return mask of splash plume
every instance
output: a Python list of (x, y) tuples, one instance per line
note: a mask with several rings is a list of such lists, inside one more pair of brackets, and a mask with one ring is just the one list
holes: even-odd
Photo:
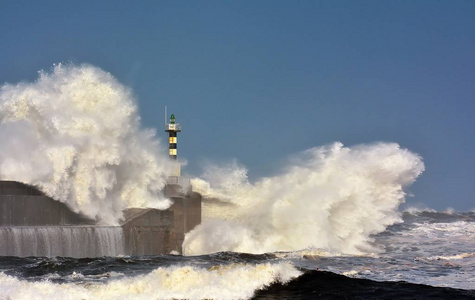
[[(198, 227), (187, 235), (183, 246), (185, 254), (198, 254), (222, 251), (232, 251), (254, 253), (297, 250), (309, 248), (318, 248), (341, 253), (358, 254), (377, 250), (371, 246), (371, 235), (382, 231), (388, 226), (401, 220), (397, 208), (404, 201), (405, 195), (403, 188), (411, 184), (425, 170), (421, 157), (393, 143), (382, 143), (352, 147), (344, 147), (340, 142), (328, 146), (311, 149), (302, 154), (300, 160), (291, 162), (283, 175), (262, 179), (253, 184), (248, 182), (245, 168), (235, 163), (223, 167), (211, 166), (204, 173), (201, 179), (193, 179), (193, 187), (205, 196), (204, 203), (204, 222)], [(216, 177), (211, 174), (221, 174)]]
[(5, 84), (0, 89), (0, 179), (19, 181), (36, 186), (48, 195), (65, 203), (75, 211), (109, 224), (115, 224), (122, 215), (122, 210), (127, 207), (154, 207), (163, 209), (169, 207), (170, 203), (161, 192), (172, 163), (164, 156), (160, 156), (159, 144), (153, 131), (141, 129), (136, 107), (131, 91), (123, 86), (110, 74), (90, 65), (66, 66), (59, 64), (54, 67), (51, 73), (40, 72), (37, 81), (32, 83)]

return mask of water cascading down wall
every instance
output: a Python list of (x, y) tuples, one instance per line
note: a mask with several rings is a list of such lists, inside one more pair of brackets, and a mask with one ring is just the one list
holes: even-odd
[(179, 193), (169, 194), (170, 198), (174, 200), (174, 205), (168, 210), (134, 208), (124, 211), (125, 219), (120, 226), (100, 226), (94, 221), (72, 211), (64, 204), (48, 197), (33, 187), (18, 182), (6, 181), (0, 181), (0, 256), (37, 256), (92, 257), (126, 255), (150, 255), (174, 252), (181, 253), (181, 247), (185, 233), (192, 229), (201, 222), (201, 195), (194, 193), (183, 194)]

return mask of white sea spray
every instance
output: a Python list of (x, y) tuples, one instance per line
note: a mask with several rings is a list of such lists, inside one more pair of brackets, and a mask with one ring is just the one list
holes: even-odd
[(122, 210), (127, 207), (153, 207), (165, 209), (171, 204), (162, 194), (167, 175), (173, 167), (161, 149), (153, 130), (142, 130), (134, 98), (130, 90), (122, 85), (110, 74), (90, 65), (66, 65), (57, 64), (51, 73), (40, 72), (37, 80), (31, 83), (5, 84), (0, 88), (0, 170), (0, 179), (19, 181), (36, 186), (53, 198), (65, 203), (75, 211), (97, 219), (106, 224), (116, 224), (122, 215)]
[[(299, 159), (292, 161), (286, 171), (280, 175), (259, 180), (253, 185), (247, 180), (245, 168), (235, 163), (220, 168), (214, 165), (199, 178), (193, 179), (193, 187), (205, 197), (203, 206), (204, 222), (186, 236), (183, 248), (186, 254), (201, 254), (222, 251), (231, 251), (257, 253), (298, 250), (312, 247), (329, 251), (356, 254), (373, 252), (378, 250), (371, 246), (371, 235), (384, 231), (386, 227), (401, 220), (398, 206), (405, 201), (404, 188), (413, 183), (424, 170), (424, 165), (420, 156), (400, 147), (394, 143), (380, 143), (345, 148), (340, 142), (330, 145), (311, 149), (298, 155)], [(209, 174), (221, 174), (217, 178)]]

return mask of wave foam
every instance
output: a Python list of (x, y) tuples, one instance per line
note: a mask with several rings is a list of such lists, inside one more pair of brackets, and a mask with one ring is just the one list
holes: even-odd
[(473, 253), (464, 253), (448, 256), (435, 256), (429, 257), (426, 259), (431, 260), (458, 260), (470, 257), (475, 257), (475, 252)]
[(402, 211), (413, 215), (418, 215), (425, 212), (434, 213), (438, 212), (437, 211), (433, 209), (423, 206), (410, 206), (406, 208)]
[(61, 284), (56, 284), (49, 282), (28, 282), (0, 273), (0, 289), (2, 293), (0, 299), (117, 299), (222, 299), (250, 299), (256, 291), (277, 282), (285, 283), (301, 275), (301, 272), (289, 263), (283, 263), (273, 264), (267, 263), (258, 265), (237, 264), (218, 266), (207, 269), (188, 266), (161, 268), (156, 269), (149, 274), (136, 277), (113, 280), (105, 284), (92, 284), (80, 285), (71, 283)]
[(422, 234), (430, 237), (434, 236), (438, 236), (447, 238), (454, 237), (467, 237), (467, 239), (475, 234), (475, 222), (459, 221), (454, 222), (444, 223), (414, 223), (417, 227), (413, 228), (408, 232), (403, 232), (403, 235), (411, 235), (414, 233)]
[[(370, 235), (383, 231), (387, 226), (401, 221), (400, 214), (397, 209), (404, 200), (405, 194), (403, 188), (412, 183), (424, 169), (421, 158), (396, 144), (382, 143), (352, 147), (344, 147), (340, 142), (328, 146), (311, 149), (299, 155), (300, 159), (292, 162), (284, 174), (259, 180), (256, 184), (251, 184), (247, 179), (245, 168), (234, 163), (221, 168), (214, 166), (199, 179), (193, 179), (193, 187), (204, 196), (203, 213), (204, 223), (186, 235), (183, 249), (186, 254), (202, 254), (223, 251), (258, 253), (282, 251), (291, 251), (309, 248), (325, 249), (325, 251), (357, 254), (377, 251), (370, 244), (372, 240)], [(219, 174), (218, 180), (208, 174)]]
[(110, 74), (90, 65), (66, 66), (59, 64), (54, 67), (52, 73), (41, 72), (37, 81), (33, 83), (5, 84), (0, 89), (0, 179), (18, 181), (39, 187), (45, 193), (55, 199), (66, 203), (75, 211), (100, 220), (107, 224), (115, 224), (122, 215), (122, 210), (127, 207), (154, 207), (163, 209), (172, 204), (162, 194), (167, 175), (173, 167), (165, 155), (159, 155), (159, 144), (153, 131), (140, 129), (139, 118), (131, 91), (123, 86)]

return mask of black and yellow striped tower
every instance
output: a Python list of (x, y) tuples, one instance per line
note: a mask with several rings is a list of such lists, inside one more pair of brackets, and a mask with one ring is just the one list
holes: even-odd
[(174, 114), (171, 114), (170, 121), (170, 123), (166, 124), (166, 126), (165, 131), (169, 133), (169, 157), (175, 160), (177, 159), (177, 133), (181, 131), (181, 127), (180, 124), (176, 123)]
[[(165, 131), (169, 133), (169, 157), (174, 160), (178, 159), (177, 158), (177, 133), (181, 131), (181, 128), (180, 124), (176, 123), (175, 117), (174, 114), (171, 114), (170, 119), (170, 123), (166, 123), (165, 126)], [(172, 176), (177, 176), (179, 177), (181, 172), (179, 164), (171, 175)]]

